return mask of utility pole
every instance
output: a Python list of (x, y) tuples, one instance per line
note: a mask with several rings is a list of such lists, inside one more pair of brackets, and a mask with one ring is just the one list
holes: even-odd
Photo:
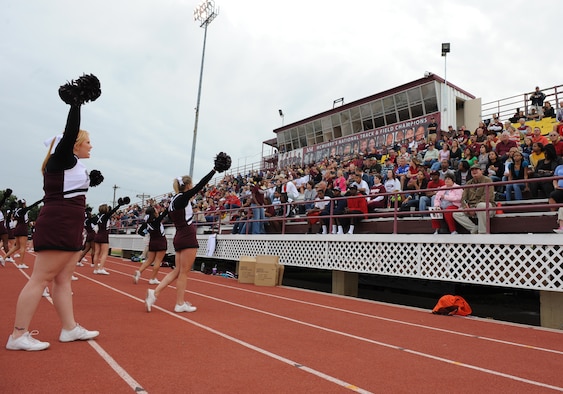
[(136, 196), (137, 198), (141, 198), (142, 200), (142, 207), (144, 207), (145, 203), (144, 205), (145, 198), (150, 198), (150, 195), (142, 193), (143, 194), (137, 194)]
[(114, 189), (113, 196), (113, 202), (112, 207), (115, 207), (116, 203), (116, 190), (120, 187), (114, 184), (113, 189)]

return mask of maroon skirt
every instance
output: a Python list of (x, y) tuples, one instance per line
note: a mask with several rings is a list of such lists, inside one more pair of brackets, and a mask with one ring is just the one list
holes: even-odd
[(149, 246), (149, 251), (154, 252), (160, 251), (167, 250), (167, 241), (166, 237), (159, 234), (158, 236), (154, 235), (150, 235)]
[(14, 236), (17, 237), (23, 237), (23, 236), (27, 237), (28, 235), (28, 223), (23, 222), (17, 224), (14, 230)]
[(8, 234), (8, 231), (5, 225), (4, 221), (0, 221), (0, 236), (6, 234)]
[(84, 195), (70, 199), (50, 202), (41, 208), (39, 215), (36, 222), (35, 231), (33, 237), (33, 243), (35, 251), (48, 250), (81, 251), (83, 244), (83, 233), (85, 201)]
[(187, 225), (187, 226), (176, 229), (176, 233), (173, 240), (173, 244), (175, 251), (179, 251), (184, 249), (193, 248), (199, 248), (199, 246), (196, 235), (196, 226), (192, 225)]

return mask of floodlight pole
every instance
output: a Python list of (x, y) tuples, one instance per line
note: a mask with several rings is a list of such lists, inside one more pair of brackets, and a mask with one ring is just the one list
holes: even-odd
[(447, 89), (447, 65), (446, 61), (447, 59), (447, 55), (450, 51), (450, 43), (442, 43), (442, 55), (444, 58), (444, 91), (446, 93), (442, 95), (443, 103), (442, 108), (444, 112), (447, 111), (448, 90)]
[(218, 14), (219, 10), (215, 8), (215, 4), (213, 0), (204, 0), (194, 11), (194, 21), (198, 21), (202, 24), (199, 26), (204, 28), (204, 36), (199, 81), (197, 100), (195, 111), (195, 121), (194, 126), (192, 147), (190, 165), (189, 176), (193, 178), (193, 173), (195, 157), (195, 152), (197, 137), (197, 132), (199, 116), (200, 101), (201, 95), (204, 61), (206, 45), (207, 27)]

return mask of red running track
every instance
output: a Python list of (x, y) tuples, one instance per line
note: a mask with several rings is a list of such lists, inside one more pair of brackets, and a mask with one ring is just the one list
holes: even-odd
[[(106, 265), (109, 276), (94, 275), (89, 264), (76, 270), (79, 280), (73, 283), (76, 320), (86, 328), (101, 331), (100, 336), (91, 342), (58, 343), (60, 326), (50, 299), (43, 298), (30, 328), (40, 330), (38, 339), (51, 342), (49, 350), (38, 352), (8, 351), (3, 347), (12, 328), (16, 299), (32, 270), (19, 270), (11, 263), (0, 269), (0, 318), (2, 330), (0, 356), (0, 393), (132, 392), (167, 393), (328, 393), (351, 392), (430, 393), (445, 392), (468, 393), (539, 393), (563, 391), (563, 332), (475, 318), (433, 316), (429, 311), (285, 287), (260, 287), (238, 284), (236, 280), (193, 272), (190, 276), (186, 299), (198, 307), (197, 313), (172, 313), (176, 289), (168, 289), (162, 293), (151, 313), (145, 312), (144, 301), (149, 273), (135, 286), (131, 275), (140, 264), (110, 256)], [(32, 268), (34, 255), (28, 252), (25, 262)], [(163, 268), (159, 275), (164, 276), (168, 270)]]

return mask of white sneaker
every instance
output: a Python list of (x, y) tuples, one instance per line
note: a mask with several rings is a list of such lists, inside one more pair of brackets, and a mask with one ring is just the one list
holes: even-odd
[(186, 302), (182, 305), (180, 305), (176, 304), (174, 308), (174, 312), (178, 313), (185, 312), (194, 312), (198, 309), (189, 303)]
[(96, 272), (101, 275), (109, 275), (109, 271), (108, 273), (105, 269), (100, 269)]
[(90, 263), (92, 264), (90, 265), (92, 268), (96, 266), (95, 265), (94, 263)]
[(43, 292), (42, 295), (42, 297), (50, 297), (50, 295), (48, 287), (46, 287)]
[(98, 274), (98, 270), (96, 269), (94, 269), (93, 274)]
[(26, 266), (28, 265), (21, 263), (23, 264), (16, 265), (16, 268), (21, 269), (26, 269), (30, 267), (28, 266)]
[(6, 347), (7, 350), (17, 350), (34, 351), (38, 351), (46, 349), (50, 346), (50, 342), (42, 342), (32, 337), (32, 335), (37, 335), (39, 332), (35, 330), (31, 332), (26, 332), (21, 336), (15, 339), (10, 335), (7, 342)]
[(8, 257), (4, 260), (7, 262), (15, 263), (15, 261), (12, 257)]
[(71, 277), (72, 282), (73, 281), (77, 281), (79, 278), (73, 275)]
[(354, 233), (349, 231), (345, 234), (349, 235), (353, 235)]
[(147, 291), (147, 295), (145, 301), (146, 308), (147, 312), (151, 312), (151, 309), (155, 302), (156, 302), (156, 298), (153, 289), (148, 289)]
[(80, 267), (83, 267), (85, 265), (83, 263), (79, 261), (79, 263), (78, 261), (76, 265)]
[(434, 233), (432, 234), (434, 235), (438, 235), (439, 233), (439, 229), (436, 229)]
[(457, 231), (453, 231), (452, 233), (451, 231), (451, 235), (456, 235), (459, 233)]
[(16, 254), (15, 253), (13, 257), (15, 258), (18, 258), (22, 256), (18, 253), (17, 253)]
[(133, 281), (136, 285), (137, 284), (139, 279), (141, 275), (142, 274), (138, 271), (135, 271), (134, 275), (133, 276)]
[(70, 342), (80, 340), (89, 340), (94, 338), (99, 335), (99, 331), (89, 331), (77, 324), (72, 330), (68, 330), (62, 329), (59, 339), (60, 342)]
[(156, 285), (160, 284), (160, 281), (159, 280), (155, 278), (156, 279), (150, 279), (149, 282), (150, 285)]

